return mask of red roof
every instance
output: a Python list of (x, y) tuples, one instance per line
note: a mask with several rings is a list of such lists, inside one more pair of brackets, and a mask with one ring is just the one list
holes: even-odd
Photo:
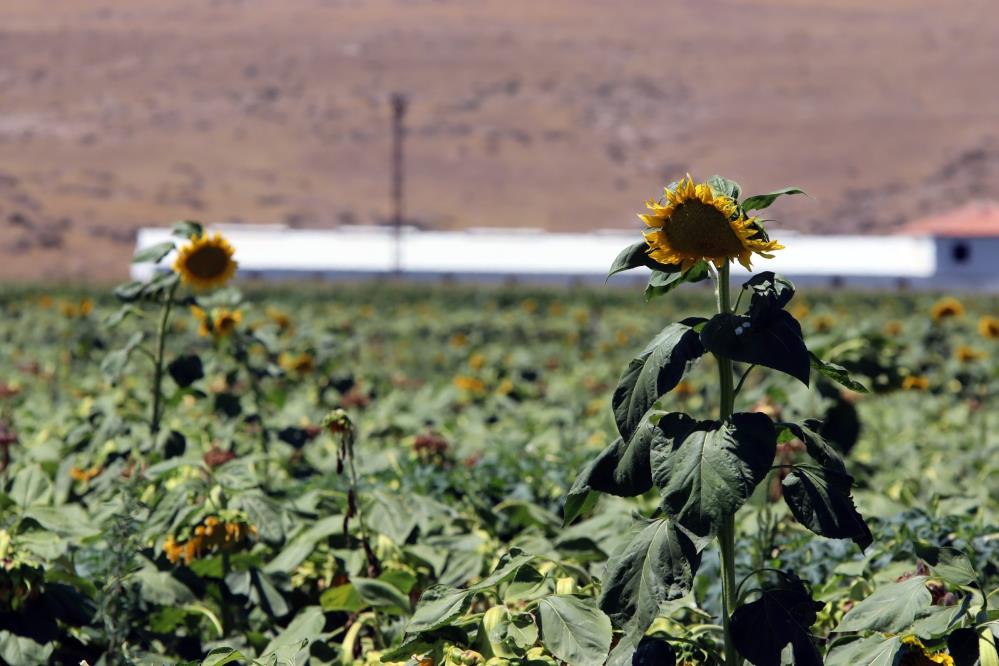
[(999, 237), (999, 201), (981, 200), (971, 202), (944, 214), (918, 219), (902, 227), (900, 233), (912, 235), (925, 235), (943, 237)]

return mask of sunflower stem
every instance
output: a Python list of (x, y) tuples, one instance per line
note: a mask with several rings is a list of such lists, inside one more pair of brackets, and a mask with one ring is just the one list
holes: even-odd
[(154, 360), (154, 368), (152, 404), (152, 412), (150, 422), (150, 429), (154, 442), (159, 432), (162, 415), (162, 393), (161, 389), (163, 374), (167, 328), (174, 301), (175, 294), (180, 281), (175, 281), (168, 291), (162, 310), (158, 330), (157, 349)]
[[(732, 641), (730, 619), (736, 603), (735, 554), (735, 521), (734, 514), (725, 517), (718, 532), (722, 581), (722, 618), (724, 642), (724, 662), (726, 666), (739, 666), (741, 662)], [(732, 415), (734, 408), (733, 366), (732, 360), (716, 355), (719, 368), (720, 400), (719, 419), (723, 421)], [(730, 268), (729, 261), (725, 260), (717, 275), (716, 285), (717, 311), (721, 314), (731, 312), (730, 285)]]

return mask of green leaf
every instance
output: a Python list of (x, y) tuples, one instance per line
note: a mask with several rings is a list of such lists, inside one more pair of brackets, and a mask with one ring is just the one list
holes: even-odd
[(420, 656), (429, 653), (445, 644), (460, 645), (467, 645), (469, 640), (466, 632), (458, 627), (447, 626), (435, 631), (421, 632), (414, 637), (406, 641), (397, 647), (383, 653), (381, 657), (382, 663), (389, 662), (403, 661), (415, 656)]
[(20, 469), (14, 478), (10, 492), (10, 497), (20, 508), (25, 508), (35, 504), (44, 504), (50, 500), (52, 492), (52, 482), (39, 464), (31, 464)]
[[(627, 444), (619, 437), (606, 448), (581, 471), (567, 495), (566, 507), (570, 507), (570, 502), (581, 503), (594, 491), (625, 497), (637, 496), (646, 492), (652, 487), (652, 483), (649, 453), (652, 439), (657, 430), (656, 422), (662, 412), (649, 412)], [(570, 515), (567, 509), (566, 516)]]
[(782, 666), (781, 657), (786, 645), (791, 644), (795, 666), (822, 666), (822, 659), (809, 634), (809, 627), (817, 621), (817, 613), (825, 604), (813, 600), (804, 585), (797, 581), (777, 588), (764, 590), (758, 599), (736, 609), (731, 618), (731, 630), (733, 643), (740, 654), (755, 666)]
[(260, 492), (250, 491), (236, 495), (233, 501), (233, 507), (245, 511), (251, 524), (257, 528), (261, 537), (268, 541), (280, 541), (284, 535), (282, 523), (281, 507), (277, 503)]
[(139, 250), (133, 255), (132, 264), (143, 263), (158, 263), (166, 256), (175, 249), (175, 243), (172, 241), (166, 241)]
[(91, 518), (80, 504), (69, 504), (56, 507), (34, 505), (27, 508), (24, 513), (25, 517), (33, 519), (43, 527), (63, 536), (84, 538), (98, 534), (100, 530), (95, 527)]
[(942, 579), (951, 586), (968, 586), (977, 584), (978, 576), (970, 560), (965, 554), (950, 548), (943, 548), (939, 554), (939, 561), (933, 567), (934, 574)]
[(683, 597), (690, 592), (700, 561), (699, 547), (689, 535), (669, 519), (659, 519), (644, 524), (641, 530), (635, 533), (627, 544), (609, 559), (603, 578), (603, 585), (599, 606), (618, 626), (626, 628), (630, 634), (642, 635), (655, 618), (662, 603)]
[(228, 647), (221, 647), (212, 649), (201, 663), (201, 666), (221, 666), (246, 660), (246, 657), (238, 651)]
[(469, 591), (453, 588), (443, 585), (435, 585), (425, 591), (421, 597), (406, 630), (406, 634), (436, 630), (446, 625), (466, 612), (471, 604), (473, 594)]
[(125, 369), (130, 359), (131, 355), (143, 340), (144, 335), (140, 330), (131, 335), (125, 345), (121, 348), (108, 353), (102, 361), (100, 369), (106, 381), (114, 385), (119, 380)]
[(608, 278), (618, 273), (643, 266), (658, 271), (666, 273), (679, 273), (679, 265), (670, 265), (662, 264), (652, 259), (648, 254), (649, 245), (644, 241), (639, 241), (621, 251), (614, 261), (608, 273)]
[(809, 351), (810, 362), (810, 366), (825, 377), (853, 391), (860, 393), (870, 393), (870, 390), (863, 384), (853, 379), (846, 368), (837, 364), (823, 361), (813, 353)]
[(765, 194), (751, 196), (740, 202), (744, 211), (761, 210), (767, 208), (775, 202), (779, 197), (787, 195), (804, 194), (807, 196), (807, 193), (800, 189), (795, 187), (788, 187)]
[(541, 624), (541, 639), (544, 646), (557, 658), (575, 666), (601, 666), (606, 659), (611, 644), (612, 632), (610, 619), (598, 609), (573, 596), (559, 595), (542, 598), (538, 605)]
[(192, 591), (184, 584), (172, 576), (171, 572), (152, 569), (144, 569), (133, 573), (134, 578), (139, 582), (141, 595), (144, 601), (161, 606), (179, 606), (196, 602), (196, 598)]
[(814, 533), (830, 538), (850, 538), (863, 550), (873, 542), (873, 537), (867, 525), (855, 506), (851, 493), (853, 478), (844, 472), (812, 466), (798, 466), (782, 480), (783, 496), (795, 518)]
[(694, 283), (702, 281), (709, 277), (708, 267), (706, 262), (702, 260), (695, 264), (685, 272), (666, 272), (653, 269), (644, 293), (646, 302), (650, 301), (654, 298), (664, 295), (685, 283)]
[(795, 293), (794, 285), (784, 277), (771, 271), (765, 271), (752, 276), (741, 288), (751, 291), (750, 313), (762, 313), (766, 311), (775, 311), (784, 308), (793, 297)]
[(352, 584), (347, 583), (325, 590), (320, 596), (320, 604), (324, 611), (330, 612), (339, 611), (350, 613), (356, 613), (364, 609), (367, 604)]
[(815, 419), (809, 419), (802, 423), (776, 423), (777, 428), (783, 432), (787, 432), (803, 442), (809, 455), (823, 467), (845, 474), (846, 466), (839, 452), (818, 433), (823, 424)]
[(810, 357), (803, 338), (800, 324), (785, 310), (778, 310), (765, 317), (757, 317), (720, 312), (707, 322), (701, 332), (701, 339), (705, 348), (718, 356), (740, 362), (759, 365), (783, 372), (808, 385), (810, 370)]
[(910, 626), (918, 614), (931, 606), (932, 597), (926, 586), (927, 576), (915, 576), (908, 579), (879, 587), (871, 595), (849, 610), (836, 628), (836, 632), (862, 631), (869, 630), (891, 633), (898, 633)]
[(726, 517), (735, 513), (749, 497), (770, 470), (776, 451), (776, 432), (770, 418), (761, 413), (737, 413), (725, 421), (698, 421), (684, 414), (673, 413), (662, 417), (650, 453), (653, 483), (661, 490), (663, 510), (685, 528), (700, 536), (713, 535)]
[(319, 639), (322, 635), (325, 624), (325, 618), (322, 607), (316, 606), (309, 606), (302, 609), (289, 624), (286, 628), (281, 631), (262, 651), (262, 656), (281, 650), (286, 650), (292, 652), (292, 657), (307, 645)]
[(33, 666), (50, 663), (49, 659), (55, 647), (55, 641), (43, 645), (27, 637), (17, 635), (5, 630), (0, 630), (0, 661), (11, 666)]
[(196, 221), (188, 220), (184, 220), (174, 223), (171, 233), (173, 236), (189, 240), (199, 236), (203, 235), (204, 231), (202, 224)]
[(707, 184), (714, 190), (737, 201), (741, 195), (741, 186), (735, 181), (723, 177), (719, 175), (714, 175), (707, 179)]
[(902, 646), (900, 637), (896, 636), (888, 638), (878, 635), (873, 635), (866, 638), (835, 647), (828, 653), (825, 661), (826, 666), (894, 666)]
[(360, 597), (369, 605), (387, 612), (402, 614), (409, 614), (411, 605), (408, 597), (391, 584), (377, 579), (354, 577), (351, 581)]
[(676, 386), (690, 366), (705, 353), (695, 326), (704, 322), (704, 318), (690, 318), (678, 323), (669, 324), (650, 342), (640, 354), (631, 361), (621, 377), (612, 398), (612, 407), (619, 432), (623, 440), (630, 440), (645, 415), (658, 399)]

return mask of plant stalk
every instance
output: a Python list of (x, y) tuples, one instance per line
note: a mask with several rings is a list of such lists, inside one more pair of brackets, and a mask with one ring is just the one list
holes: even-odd
[(151, 434), (154, 440), (159, 433), (162, 414), (162, 394), (161, 387), (162, 383), (167, 329), (169, 318), (174, 302), (174, 298), (179, 282), (178, 280), (169, 289), (161, 314), (158, 331), (157, 349), (154, 361), (153, 396), (150, 426)]
[[(741, 662), (732, 641), (730, 625), (730, 618), (737, 600), (735, 573), (735, 523), (734, 514), (726, 517), (720, 527), (718, 537), (719, 541), (722, 582), (722, 602), (724, 641), (724, 662), (726, 666), (739, 666)], [(719, 419), (723, 421), (732, 415), (734, 408), (733, 366), (730, 359), (715, 356), (719, 367), (720, 393)], [(730, 267), (727, 259), (719, 271), (716, 285), (717, 307), (718, 313), (727, 313), (732, 311), (730, 296)]]

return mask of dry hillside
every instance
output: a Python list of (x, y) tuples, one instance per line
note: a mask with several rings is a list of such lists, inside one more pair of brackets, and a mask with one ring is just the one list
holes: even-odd
[(388, 92), (400, 89), (412, 95), (408, 140), (409, 218), (435, 228), (508, 225), (586, 230), (631, 225), (641, 202), (678, 174), (722, 172), (757, 190), (796, 183), (815, 198), (783, 204), (775, 212), (786, 226), (825, 232), (886, 230), (913, 216), (943, 210), (972, 197), (999, 197), (999, 24), (994, 0), (716, 0), (693, 2), (582, 0), (37, 0), (3, 0), (0, 9), (0, 279), (114, 279), (124, 274), (135, 228), (190, 217), (213, 221), (277, 222), (299, 227), (378, 223), (387, 216)]

